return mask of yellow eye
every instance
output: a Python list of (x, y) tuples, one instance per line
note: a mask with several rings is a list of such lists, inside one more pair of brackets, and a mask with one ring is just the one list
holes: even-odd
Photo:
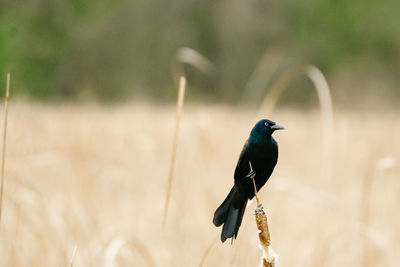
[(264, 124), (267, 128), (269, 126), (268, 122), (264, 122)]

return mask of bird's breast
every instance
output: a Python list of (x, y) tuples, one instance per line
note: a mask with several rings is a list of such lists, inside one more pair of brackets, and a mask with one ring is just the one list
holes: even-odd
[(277, 146), (273, 144), (259, 144), (251, 146), (252, 148), (249, 152), (249, 156), (252, 163), (254, 169), (257, 170), (262, 171), (266, 171), (266, 170), (274, 167), (277, 161), (277, 157), (278, 153)]

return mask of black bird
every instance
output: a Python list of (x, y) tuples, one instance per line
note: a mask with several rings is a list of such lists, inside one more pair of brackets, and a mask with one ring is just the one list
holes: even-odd
[(255, 180), (257, 191), (267, 182), (277, 162), (278, 156), (278, 144), (272, 136), (274, 131), (284, 129), (283, 127), (270, 120), (262, 119), (253, 128), (248, 139), (245, 144), (240, 155), (234, 174), (234, 185), (225, 200), (217, 209), (214, 214), (213, 222), (216, 227), (223, 225), (221, 236), (222, 242), (231, 237), (236, 239), (243, 217), (248, 199), (252, 199), (255, 196), (252, 178), (256, 179)]

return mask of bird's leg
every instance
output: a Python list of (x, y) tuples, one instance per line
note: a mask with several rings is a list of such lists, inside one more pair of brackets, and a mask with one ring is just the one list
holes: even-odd
[(254, 172), (250, 159), (249, 162), (250, 172), (245, 176), (248, 177), (252, 180), (252, 181), (254, 188), (254, 195), (256, 199), (257, 203), (257, 205), (260, 205), (260, 202), (257, 195), (257, 190), (255, 180), (254, 178), (256, 174), (255, 171)]

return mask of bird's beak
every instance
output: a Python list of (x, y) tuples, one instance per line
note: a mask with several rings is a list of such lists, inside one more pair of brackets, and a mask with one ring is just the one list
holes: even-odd
[(271, 129), (276, 130), (281, 130), (285, 129), (283, 126), (276, 124), (272, 126), (271, 125)]

